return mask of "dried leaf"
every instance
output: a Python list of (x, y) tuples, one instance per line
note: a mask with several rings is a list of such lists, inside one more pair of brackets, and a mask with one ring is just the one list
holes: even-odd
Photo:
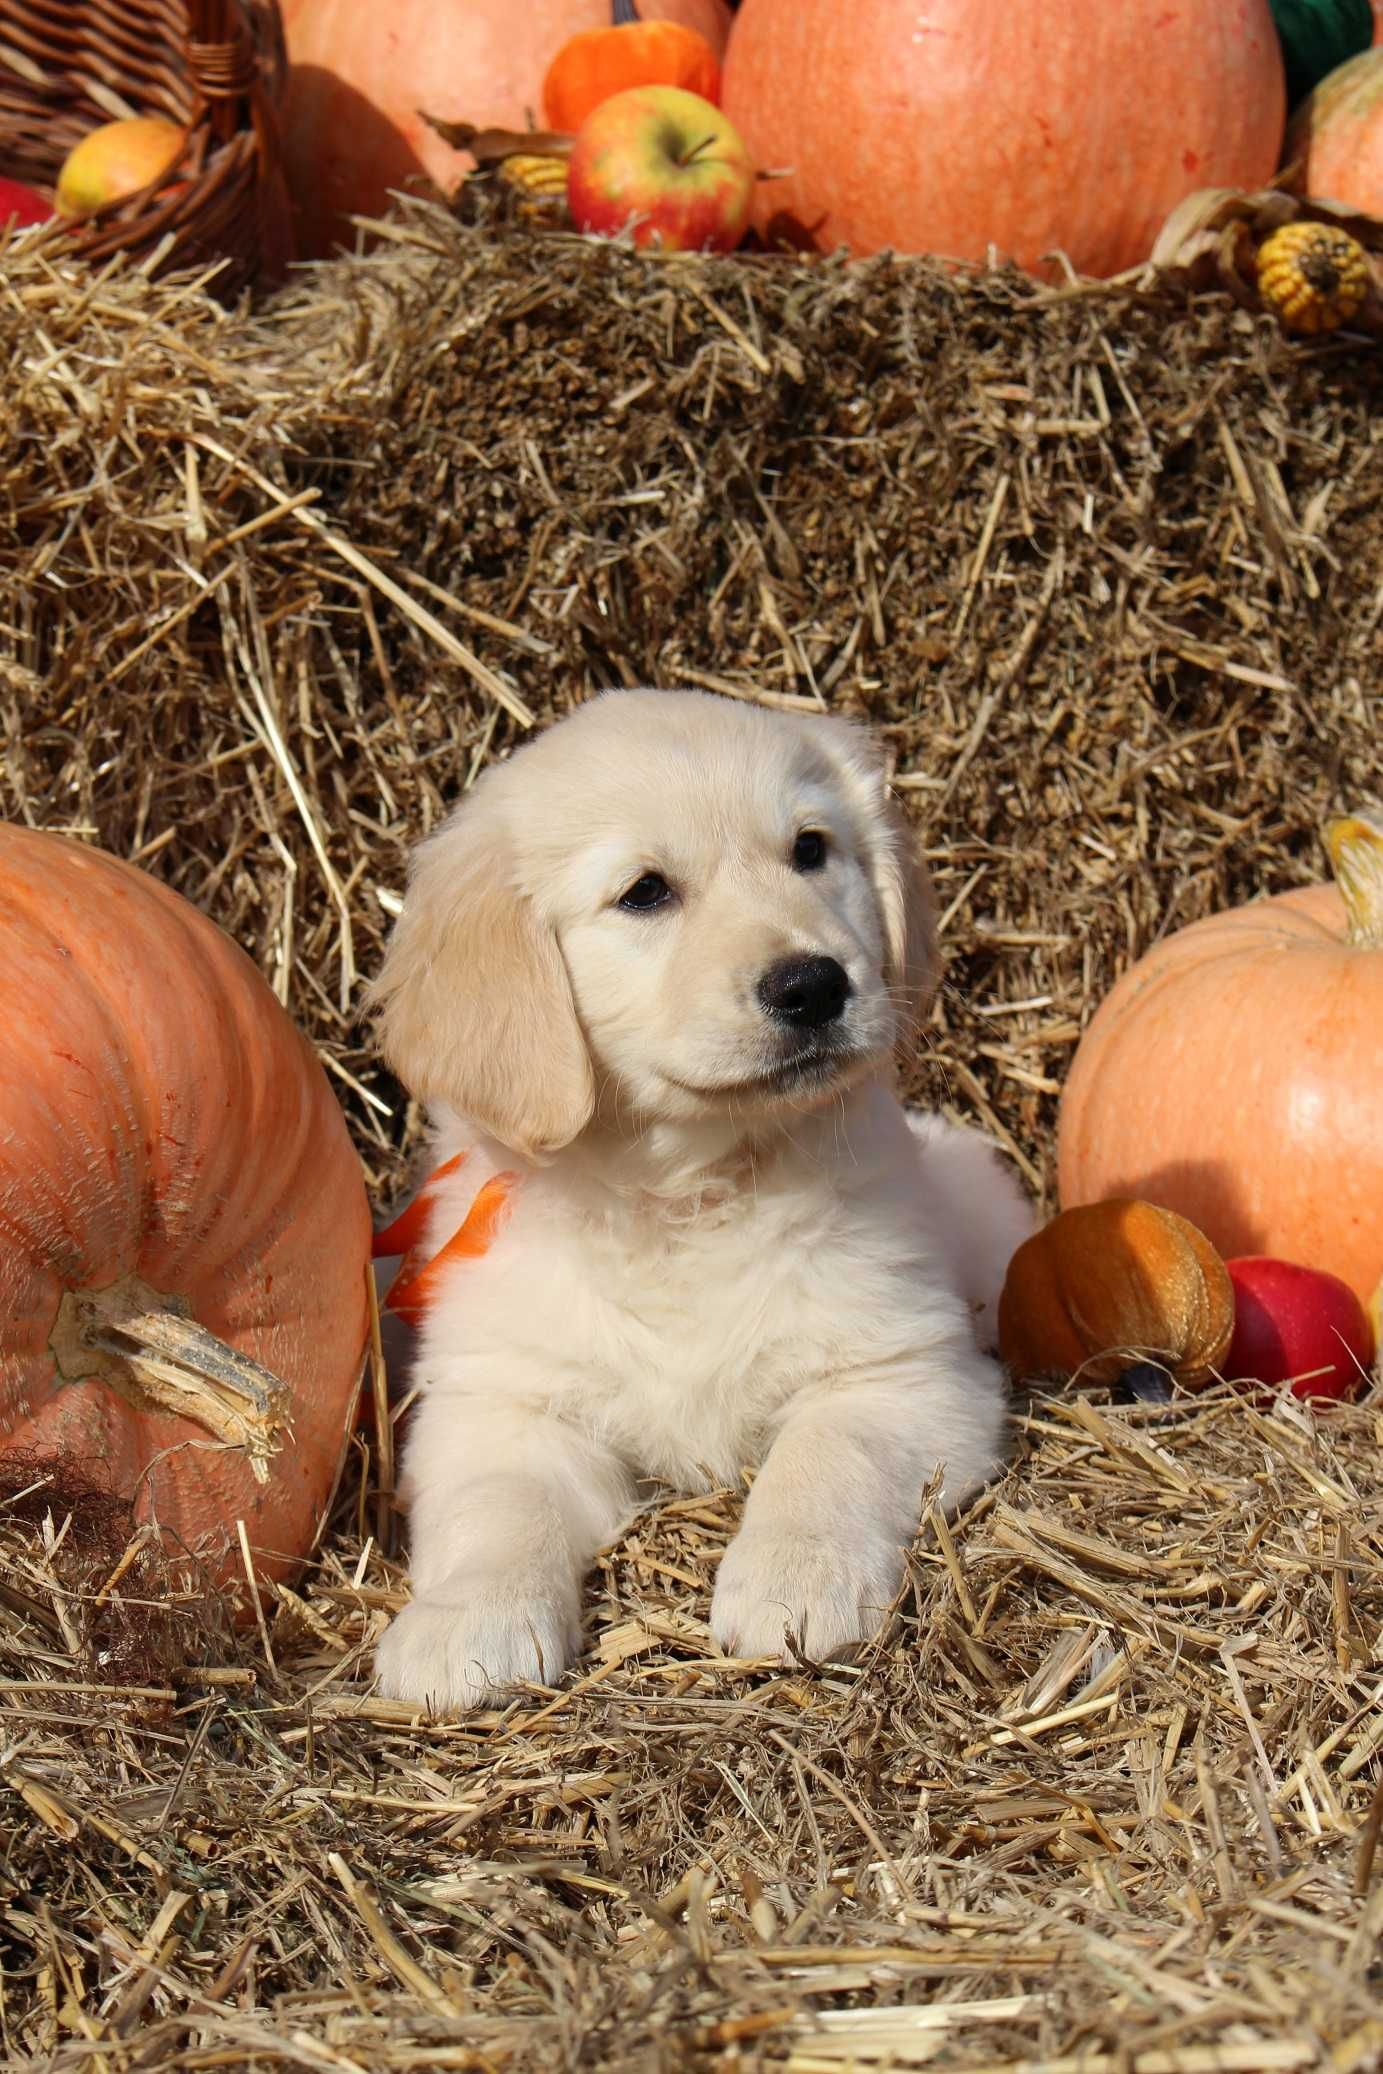
[(496, 127), (481, 127), (465, 122), (450, 122), (417, 110), (418, 114), (446, 144), (455, 149), (468, 151), (480, 166), (493, 164), (521, 154), (558, 158), (569, 157), (575, 139), (571, 134), (539, 130), (520, 131)]
[(1221, 235), (1227, 225), (1238, 223), (1249, 227), (1257, 243), (1287, 222), (1302, 220), (1322, 220), (1345, 229), (1369, 250), (1383, 251), (1383, 220), (1330, 200), (1308, 199), (1276, 184), (1254, 191), (1219, 188), (1199, 190), (1183, 199), (1168, 215), (1155, 242), (1148, 264), (1162, 272), (1189, 267), (1204, 255), (1219, 248)]
[(1216, 249), (1219, 233), (1225, 222), (1244, 212), (1248, 199), (1240, 191), (1223, 188), (1209, 188), (1187, 195), (1168, 215), (1155, 241), (1149, 263), (1159, 269), (1188, 264), (1203, 251)]

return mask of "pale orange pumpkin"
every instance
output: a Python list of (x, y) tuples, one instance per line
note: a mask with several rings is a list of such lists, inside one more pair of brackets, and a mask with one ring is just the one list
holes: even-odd
[(726, 58), (721, 103), (761, 168), (789, 175), (761, 183), (756, 219), (762, 228), (826, 250), (843, 244), (858, 255), (884, 248), (983, 262), (989, 247), (1033, 270), (1058, 246), (1079, 271), (1103, 276), (1144, 261), (1169, 210), (1196, 188), (1262, 186), (1278, 165), (1285, 110), (1284, 66), (1268, 0), (1183, 0), (1175, 7), (1150, 7), (1141, 0), (1066, 0), (1061, 6), (1004, 4), (996, 0), (871, 0), (867, 7), (834, 0), (745, 0)]
[(1142, 1197), (1194, 1221), (1223, 1255), (1269, 1254), (1336, 1274), (1369, 1305), (1383, 1280), (1383, 831), (1357, 816), (1331, 823), (1326, 837), (1338, 883), (1288, 893), (1196, 922), (1155, 945), (1113, 988), (1081, 1038), (1063, 1094), (1059, 1122), (1059, 1191), (1064, 1207), (1114, 1195)]
[[(391, 192), (425, 176), (446, 194), (454, 192), (473, 164), (468, 154), (445, 145), (424, 118), (512, 129), (541, 125), (544, 75), (558, 50), (576, 34), (611, 24), (609, 0), (391, 0), (288, 0), (282, 11), (291, 67), (284, 113), (285, 153), (300, 255), (314, 258), (354, 239), (349, 216), (383, 214)], [(672, 20), (698, 31), (720, 59), (733, 18), (725, 0), (641, 0), (639, 12), (647, 21)]]
[(1335, 201), (1371, 215), (1383, 216), (1383, 45), (1377, 45), (1340, 65), (1317, 85), (1293, 116), (1284, 150), (1285, 163), (1301, 163), (1304, 192), (1314, 199)]
[(56, 1459), (134, 1500), (138, 1518), (158, 1521), (170, 1551), (199, 1550), (216, 1576), (242, 1571), (237, 1522), (242, 1520), (259, 1571), (280, 1576), (308, 1551), (343, 1458), (367, 1343), (370, 1222), (359, 1161), (322, 1068), (248, 957), (189, 902), (131, 865), (59, 836), (0, 823), (0, 946), (13, 979), (0, 1047), (0, 1450)]

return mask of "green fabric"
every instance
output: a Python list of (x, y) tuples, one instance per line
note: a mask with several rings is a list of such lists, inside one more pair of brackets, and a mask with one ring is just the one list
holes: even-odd
[(1289, 106), (1294, 107), (1321, 79), (1349, 59), (1371, 46), (1374, 24), (1371, 0), (1270, 0), (1283, 49), (1286, 70)]

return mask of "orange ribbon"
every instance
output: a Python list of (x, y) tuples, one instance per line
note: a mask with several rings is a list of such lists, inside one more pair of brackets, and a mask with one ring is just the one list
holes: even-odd
[(373, 1238), (374, 1258), (405, 1256), (384, 1300), (384, 1307), (416, 1328), (434, 1298), (446, 1270), (455, 1262), (482, 1257), (489, 1249), (518, 1176), (511, 1172), (499, 1172), (484, 1183), (474, 1198), (463, 1223), (432, 1257), (420, 1259), (422, 1235), (437, 1185), (464, 1165), (467, 1155), (462, 1151), (433, 1171), (414, 1202)]

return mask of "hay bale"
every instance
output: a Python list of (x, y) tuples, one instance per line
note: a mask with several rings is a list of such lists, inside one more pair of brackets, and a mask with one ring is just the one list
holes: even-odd
[[(1152, 934), (1230, 900), (1317, 875), (1316, 826), (1329, 809), (1382, 803), (1383, 459), (1378, 358), (1345, 341), (1293, 348), (1225, 303), (949, 277), (927, 264), (648, 263), (571, 240), (465, 226), (418, 204), (372, 259), (324, 267), (254, 316), (127, 273), (65, 277), (12, 251), (2, 281), (0, 807), (131, 855), (205, 906), (255, 954), (329, 1063), (378, 1190), (397, 1184), (417, 1121), (371, 1056), (355, 1007), (401, 888), (405, 852), (485, 761), (602, 684), (677, 681), (864, 714), (884, 730), (938, 874), (951, 965), (918, 1089), (989, 1121), (1040, 1183), (1050, 1176), (1053, 1099), (1081, 1019)], [(736, 1517), (737, 1492), (655, 1505), (601, 1562), (587, 1599), (592, 1652), (563, 1690), (460, 1725), (422, 1726), (369, 1694), (371, 1642), (403, 1588), (374, 1450), (363, 1442), (317, 1576), (235, 1637), (185, 1607), (159, 1645), (100, 1664), (110, 1596), (154, 1593), (144, 1562), (111, 1582), (113, 1544), (64, 1526), (65, 1493), (0, 1499), (0, 1769), (18, 1822), (4, 1867), (6, 2053), (60, 2065), (453, 2068), (921, 2065), (1150, 2074), (1376, 2065), (1382, 1507), (1376, 1409), (1258, 1411), (1218, 1395), (1168, 1416), (1092, 1394), (1026, 1405), (1020, 1463), (950, 1534), (926, 1527), (892, 1623), (860, 1665), (771, 1672), (717, 1657), (705, 1627), (714, 1564)]]
[(1377, 353), (1342, 340), (1303, 350), (1215, 297), (1182, 311), (1155, 295), (1042, 291), (1009, 274), (961, 282), (922, 262), (814, 266), (696, 261), (660, 266), (573, 239), (469, 229), (419, 204), (376, 258), (318, 269), (254, 321), (219, 316), (202, 298), (117, 275), (78, 294), (42, 266), (12, 259), (0, 306), (10, 362), (0, 494), (18, 546), (0, 651), (12, 687), (4, 811), (84, 831), (165, 876), (222, 920), (261, 961), (334, 1070), (378, 1185), (394, 1182), (408, 1125), (351, 1012), (356, 977), (375, 963), (409, 842), (528, 725), (611, 683), (689, 682), (864, 714), (886, 732), (939, 879), (951, 974), (934, 1019), (926, 1093), (952, 1096), (1014, 1145), (1034, 1182), (1049, 1176), (1053, 1096), (1082, 1017), (1150, 935), (1232, 900), (1320, 874), (1320, 818), (1383, 793), (1376, 700), (1383, 627), (1383, 378)]

